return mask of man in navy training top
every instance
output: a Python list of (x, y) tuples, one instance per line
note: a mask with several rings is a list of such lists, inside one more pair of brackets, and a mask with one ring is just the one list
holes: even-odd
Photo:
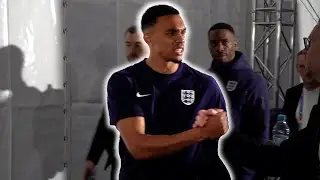
[[(258, 141), (262, 143), (266, 142), (269, 138), (269, 120), (268, 93), (267, 82), (262, 77), (255, 73), (248, 63), (244, 55), (239, 51), (237, 51), (237, 43), (234, 30), (231, 25), (224, 23), (217, 23), (210, 28), (208, 32), (208, 42), (210, 52), (213, 60), (210, 71), (215, 73), (222, 81), (228, 94), (230, 104), (232, 108), (232, 116), (231, 123), (233, 123), (235, 130), (239, 131)], [(236, 179), (237, 180), (259, 180), (265, 179), (257, 172), (253, 172), (246, 168), (236, 164), (238, 162), (229, 162)]]
[[(107, 84), (107, 105), (110, 118), (110, 124), (116, 126), (120, 133), (119, 152), (121, 160), (121, 166), (119, 180), (155, 180), (159, 179), (174, 180), (198, 180), (231, 179), (229, 173), (218, 155), (218, 138), (228, 131), (228, 123), (226, 115), (226, 103), (222, 93), (217, 83), (212, 77), (202, 73), (181, 62), (183, 57), (186, 29), (183, 19), (175, 8), (167, 5), (157, 5), (149, 8), (144, 13), (141, 20), (141, 27), (144, 34), (144, 39), (150, 49), (150, 57), (136, 64), (123, 69), (112, 74)], [(208, 118), (208, 124), (204, 127), (193, 128), (196, 115), (211, 114)]]
[[(83, 175), (84, 179), (90, 174), (94, 174), (96, 171), (96, 167), (104, 150), (108, 153), (108, 159), (104, 169), (105, 169), (110, 165), (112, 165), (112, 170), (114, 170), (116, 163), (114, 155), (114, 144), (115, 136), (114, 131), (106, 126), (105, 119), (105, 107), (101, 114), (91, 145), (88, 153)], [(147, 46), (143, 39), (142, 33), (138, 31), (136, 26), (131, 26), (126, 29), (125, 34), (125, 51), (128, 62), (134, 62), (147, 56)]]
[[(286, 140), (281, 143), (280, 146), (273, 146), (266, 144), (262, 144), (242, 133), (235, 131), (226, 137), (222, 144), (222, 150), (225, 154), (226, 150), (228, 155), (223, 157), (229, 160), (236, 161), (244, 165), (262, 172), (268, 176), (279, 177), (283, 180), (294, 180), (298, 179), (309, 180), (316, 180), (320, 179), (319, 153), (320, 129), (320, 96), (319, 96), (317, 105), (312, 108), (308, 122), (307, 127), (293, 134)], [(307, 51), (306, 58), (307, 62), (306, 71), (306, 75), (308, 78), (315, 79), (320, 83), (320, 63), (319, 59), (320, 55), (320, 23), (319, 21), (308, 37), (304, 39), (304, 44)], [(204, 127), (207, 120), (206, 116), (201, 116), (196, 119), (196, 124), (200, 124)]]

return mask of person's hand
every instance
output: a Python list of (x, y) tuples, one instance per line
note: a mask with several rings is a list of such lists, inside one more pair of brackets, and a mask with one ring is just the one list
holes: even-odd
[(227, 132), (229, 128), (227, 116), (226, 112), (219, 112), (214, 115), (208, 116), (207, 122), (205, 126), (203, 127), (202, 127), (204, 131), (208, 136), (211, 139), (216, 139), (227, 133)]
[(96, 174), (94, 173), (96, 172), (95, 165), (92, 161), (88, 160), (87, 159), (86, 163), (83, 176), (83, 180), (87, 180), (88, 175), (92, 174)]
[(207, 110), (200, 110), (196, 119), (195, 123), (193, 127), (196, 128), (200, 128), (204, 131), (202, 131), (205, 135), (207, 137), (211, 139), (215, 139), (218, 138), (223, 135), (227, 132), (229, 128), (228, 124), (227, 115), (223, 110), (219, 109), (211, 109)]
[(224, 112), (224, 110), (220, 109), (210, 109), (206, 110), (201, 110), (199, 111), (197, 117), (196, 115), (196, 119), (193, 125), (193, 128), (204, 127), (207, 122), (207, 121), (209, 118), (209, 116), (215, 115), (220, 112)]

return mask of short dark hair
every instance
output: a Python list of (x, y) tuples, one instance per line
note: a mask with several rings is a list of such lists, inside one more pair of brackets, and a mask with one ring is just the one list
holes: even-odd
[(224, 29), (229, 31), (233, 34), (235, 35), (235, 33), (234, 28), (230, 25), (226, 23), (220, 22), (218, 23), (217, 23), (210, 27), (209, 31), (208, 32), (208, 33), (215, 30), (219, 30)]
[(155, 25), (159, 17), (171, 15), (176, 15), (180, 14), (178, 10), (171, 6), (167, 5), (156, 5), (147, 9), (142, 16), (141, 23), (141, 27), (142, 31), (146, 30), (146, 29), (151, 27)]
[(125, 32), (125, 36), (127, 33), (135, 34), (133, 33), (137, 33), (137, 27), (133, 25), (129, 27), (128, 27)]

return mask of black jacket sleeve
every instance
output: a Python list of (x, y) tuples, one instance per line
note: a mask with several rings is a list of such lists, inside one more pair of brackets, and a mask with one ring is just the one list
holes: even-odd
[(244, 166), (260, 173), (266, 176), (276, 176), (274, 177), (280, 176), (283, 163), (284, 153), (283, 149), (281, 147), (277, 146), (270, 145), (266, 145), (258, 141), (251, 138), (246, 135), (239, 132), (234, 131), (223, 140), (222, 151), (224, 152), (224, 156), (228, 163), (232, 162), (231, 166)]
[(91, 146), (89, 152), (86, 159), (91, 161), (96, 165), (97, 165), (101, 156), (103, 152), (106, 148), (106, 144), (105, 140), (106, 136), (107, 133), (105, 132), (107, 131), (105, 121), (105, 113), (104, 109), (98, 123), (94, 137), (92, 141)]
[(252, 138), (262, 143), (263, 143), (269, 140), (270, 116), (268, 92), (267, 82), (260, 78), (258, 78), (252, 82), (251, 86), (247, 90), (247, 98), (246, 103), (243, 107), (243, 111), (240, 128), (241, 128), (241, 132), (245, 133)]
[[(269, 140), (270, 128), (269, 129), (270, 123), (270, 113), (268, 101), (268, 91), (267, 82), (261, 78), (257, 77), (252, 80), (251, 81), (245, 90), (245, 102), (241, 108), (240, 120), (238, 120), (240, 129), (238, 130), (244, 134), (257, 143), (263, 144)], [(248, 180), (257, 179), (262, 179), (263, 174), (258, 171), (256, 171), (247, 166), (238, 165), (236, 161), (232, 164), (236, 179)], [(227, 153), (233, 153), (231, 152), (224, 152)], [(235, 148), (234, 151), (238, 151)], [(232, 118), (234, 117), (232, 114)]]
[(308, 125), (306, 128), (294, 134), (287, 140), (283, 142), (280, 146), (264, 145), (238, 132), (232, 132), (222, 141), (222, 150), (224, 153), (224, 157), (227, 162), (236, 163), (240, 165), (245, 166), (263, 173), (266, 176), (280, 177), (285, 180), (290, 179), (315, 179), (314, 177), (320, 172), (319, 167), (319, 143), (320, 139), (319, 132), (320, 122), (318, 121), (320, 116), (320, 107), (316, 106), (312, 109)]
[(296, 118), (296, 110), (298, 106), (299, 102), (303, 87), (303, 83), (288, 89), (286, 92), (284, 102), (283, 109), (283, 113), (285, 113), (287, 117), (287, 122), (289, 126), (290, 130), (290, 135), (292, 135), (296, 133), (299, 129), (298, 124)]

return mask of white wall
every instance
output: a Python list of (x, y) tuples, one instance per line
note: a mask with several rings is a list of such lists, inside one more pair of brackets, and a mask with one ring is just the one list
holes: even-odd
[[(298, 24), (302, 24), (297, 28), (299, 32), (299, 49), (303, 49), (304, 47), (303, 39), (304, 37), (308, 37), (313, 28), (317, 23), (319, 21), (320, 11), (320, 2), (319, 0), (300, 0), (296, 1), (298, 2)], [(309, 4), (308, 1), (311, 3)], [(318, 16), (316, 15), (317, 13), (318, 15)], [(311, 7), (310, 4), (312, 5)]]
[[(11, 153), (10, 147), (11, 137), (10, 128), (11, 124), (9, 120), (8, 113), (8, 109), (10, 109), (10, 104), (6, 103), (7, 99), (7, 97), (1, 97), (4, 99), (0, 101), (0, 159), (3, 159), (0, 163), (0, 179), (8, 179), (9, 177), (11, 164), (10, 159), (10, 151)], [(7, 23), (7, 2), (3, 0), (1, 0), (0, 3), (0, 45), (5, 47), (8, 43), (7, 30), (8, 30)], [(1, 65), (0, 75), (1, 79), (0, 90), (0, 96), (5, 90), (9, 89), (8, 82), (8, 73), (1, 69), (7, 68), (9, 63), (8, 57), (4, 56), (3, 57), (3, 53), (0, 53)]]
[[(191, 33), (190, 36), (190, 40), (188, 44), (188, 51), (186, 57), (187, 60), (197, 64), (201, 67), (206, 69), (210, 66), (211, 60), (207, 44), (207, 31), (212, 25), (218, 22), (225, 22), (230, 24), (234, 27), (238, 37), (240, 50), (244, 51), (247, 55), (249, 47), (246, 38), (250, 33), (250, 26), (244, 26), (244, 24), (250, 23), (250, 19), (246, 18), (250, 16), (248, 4), (251, 4), (246, 0), (233, 1), (231, 0), (207, 0), (203, 1), (181, 0), (171, 1), (183, 8), (183, 11), (186, 16), (186, 20), (190, 26)], [(118, 35), (118, 42), (122, 43), (124, 38), (123, 33), (126, 27), (134, 23), (136, 19), (135, 15), (146, 2), (158, 2), (155, 0), (118, 0), (119, 7), (117, 12), (118, 14)], [(124, 50), (121, 44), (118, 46), (118, 59), (120, 64), (125, 62)]]
[[(39, 180), (48, 179), (54, 177), (57, 172), (63, 171), (63, 149), (64, 121), (62, 108), (63, 106), (63, 93), (62, 89), (63, 75), (62, 53), (61, 48), (63, 44), (61, 34), (62, 30), (61, 23), (62, 14), (61, 9), (61, 2), (56, 0), (15, 0), (5, 1), (0, 1), (1, 6), (1, 24), (0, 28), (1, 36), (0, 42), (1, 44), (0, 53), (1, 59), (0, 70), (1, 74), (0, 79), (0, 89), (11, 89), (13, 97), (0, 105), (0, 125), (1, 129), (0, 154), (0, 179), (7, 180), (21, 180), (28, 179)], [(8, 30), (7, 34), (3, 33)]]

